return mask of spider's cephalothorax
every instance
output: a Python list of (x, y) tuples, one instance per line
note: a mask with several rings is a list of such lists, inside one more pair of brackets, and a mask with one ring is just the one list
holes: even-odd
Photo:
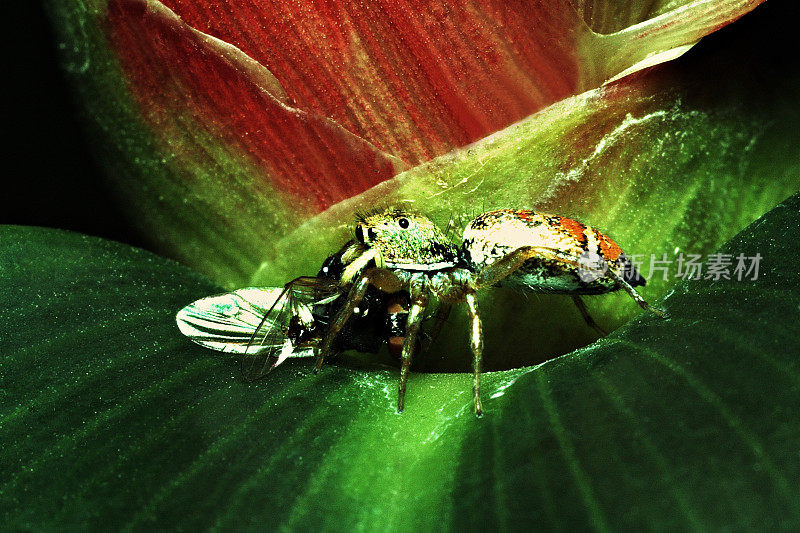
[(355, 232), (357, 240), (366, 246), (376, 254), (376, 264), (391, 268), (398, 268), (411, 271), (433, 271), (455, 266), (457, 258), (457, 248), (447, 240), (441, 230), (426, 217), (396, 209), (392, 209), (359, 217)]
[(483, 344), (481, 322), (475, 295), (478, 291), (503, 283), (528, 291), (570, 294), (587, 322), (601, 333), (580, 299), (579, 294), (595, 294), (624, 289), (644, 308), (664, 317), (666, 313), (647, 304), (632, 286), (644, 284), (614, 241), (597, 230), (571, 219), (524, 210), (500, 210), (484, 213), (468, 224), (459, 249), (448, 241), (443, 233), (426, 217), (394, 209), (359, 217), (355, 232), (357, 241), (363, 245), (361, 255), (350, 263), (341, 278), (343, 287), (350, 286), (347, 298), (330, 324), (317, 357), (317, 369), (321, 366), (336, 337), (372, 285), (385, 293), (408, 292), (411, 303), (402, 347), (398, 410), (403, 411), (408, 370), (423, 316), (431, 295), (440, 300), (435, 327), (441, 327), (453, 303), (466, 302), (470, 322), (470, 343), (473, 354), (473, 394), (476, 414), (481, 414), (479, 383)]

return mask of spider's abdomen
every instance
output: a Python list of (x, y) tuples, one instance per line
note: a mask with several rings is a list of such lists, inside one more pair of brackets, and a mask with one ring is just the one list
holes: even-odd
[(469, 223), (464, 231), (461, 255), (467, 267), (476, 272), (482, 271), (515, 250), (524, 247), (540, 248), (542, 253), (527, 261), (523, 267), (503, 281), (503, 285), (513, 285), (528, 291), (586, 294), (595, 294), (612, 291), (617, 288), (616, 283), (602, 272), (606, 269), (611, 269), (633, 285), (644, 285), (644, 281), (631, 265), (618, 245), (611, 239), (596, 229), (569, 218), (530, 211), (505, 209), (492, 211), (482, 214)]

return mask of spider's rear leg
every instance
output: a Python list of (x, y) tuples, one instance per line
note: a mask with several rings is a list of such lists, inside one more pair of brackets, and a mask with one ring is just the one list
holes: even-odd
[(435, 313), (432, 318), (433, 323), (428, 333), (429, 338), (420, 352), (420, 356), (423, 357), (427, 354), (435, 343), (444, 326), (448, 319), (452, 309), (452, 304), (446, 302), (440, 301)]
[(579, 295), (572, 295), (572, 298), (576, 306), (579, 310), (586, 323), (597, 332), (602, 336), (606, 336), (607, 332), (600, 327), (594, 320), (589, 313), (583, 301)]
[(669, 318), (669, 314), (664, 310), (653, 306), (644, 300), (632, 286), (621, 276), (614, 272), (610, 268), (606, 270), (605, 274), (609, 276), (629, 294), (639, 306), (646, 310), (651, 312), (662, 318)]
[[(518, 270), (530, 259), (537, 257), (542, 257), (565, 261), (564, 256), (557, 251), (551, 248), (536, 246), (524, 246), (514, 250), (495, 262), (489, 265), (475, 275), (474, 279), (471, 285), (473, 290), (478, 291), (492, 286), (502, 281), (513, 274)], [(577, 260), (575, 264), (577, 267)]]
[[(528, 260), (536, 257), (554, 260), (579, 268), (585, 269), (590, 268), (585, 264), (581, 263), (579, 258), (564, 253), (554, 248), (534, 246), (526, 246), (516, 249), (478, 273), (472, 285), (473, 290), (479, 290), (493, 285), (500, 282), (521, 268)], [(616, 273), (610, 268), (598, 269), (595, 270), (600, 277), (607, 276), (612, 279), (622, 288), (644, 309), (653, 313), (662, 318), (668, 318), (668, 313), (647, 303), (623, 277)]]
[(352, 315), (356, 307), (363, 298), (369, 286), (372, 285), (387, 293), (394, 293), (402, 289), (402, 284), (395, 274), (385, 269), (376, 268), (365, 271), (357, 280), (348, 293), (346, 301), (333, 319), (330, 326), (326, 332), (316, 358), (315, 373), (319, 370), (324, 362), (325, 357), (331, 352), (333, 341)]
[(482, 325), (475, 295), (474, 293), (467, 293), (465, 297), (468, 309), (468, 313), (470, 321), (470, 344), (473, 355), (473, 395), (475, 412), (477, 416), (482, 416), (482, 407), (480, 399), (480, 378), (482, 358), (483, 344)]

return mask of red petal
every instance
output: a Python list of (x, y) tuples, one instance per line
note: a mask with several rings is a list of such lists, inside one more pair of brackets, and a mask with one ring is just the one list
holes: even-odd
[(668, 10), (661, 8), (642, 10), (641, 2), (555, 0), (526, 2), (457, 0), (435, 3), (413, 0), (330, 0), (325, 2), (242, 0), (163, 0), (191, 26), (233, 44), (271, 71), (289, 92), (300, 108), (331, 118), (355, 134), (414, 165), (484, 137), (560, 99), (598, 85), (639, 62), (675, 48), (677, 55), (704, 35), (749, 11), (763, 0), (723, 0), (688, 2)]
[(364, 190), (392, 176), (403, 166), (397, 159), (387, 155), (330, 120), (287, 105), (288, 99), (279, 84), (269, 72), (236, 49), (187, 26), (173, 13), (158, 3), (145, 0), (120, 0), (109, 3), (108, 18), (114, 45), (119, 50), (124, 69), (130, 74), (136, 94), (156, 132), (162, 134), (172, 151), (193, 153), (204, 150), (203, 135), (192, 130), (209, 131), (228, 149), (248, 155), (259, 165), (273, 186), (290, 194), (316, 212), (352, 195), (354, 190)]
[(261, 1), (238, 1), (208, 2), (169, 0), (165, 2), (191, 25), (236, 45), (275, 74), (301, 108), (331, 118), (382, 149), (413, 165), (478, 139), (572, 93), (578, 80), (574, 40), (577, 16), (566, 1), (537, 2), (524, 6), (502, 0), (481, 3), (464, 0), (439, 3), (389, 0), (366, 2), (352, 0), (311, 3), (301, 0), (275, 2)]

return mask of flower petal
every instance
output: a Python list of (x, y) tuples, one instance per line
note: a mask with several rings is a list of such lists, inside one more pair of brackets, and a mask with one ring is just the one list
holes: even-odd
[[(677, 4), (670, 2), (650, 6), (651, 10), (642, 20), (630, 19), (631, 25), (619, 29), (620, 19), (609, 18), (609, 13), (617, 14), (626, 7), (631, 8), (637, 6), (638, 2), (631, 2), (623, 7), (612, 2), (601, 2), (601, 9), (592, 11), (589, 21), (602, 33), (587, 35), (581, 42), (581, 55), (584, 59), (580, 86), (584, 88), (594, 87), (601, 83), (619, 79), (643, 69), (678, 57), (687, 51), (704, 36), (735, 20), (760, 4), (764, 0), (731, 0), (719, 3), (707, 0), (695, 0)], [(619, 28), (615, 32), (605, 32), (612, 28)], [(631, 9), (630, 15), (637, 10)]]
[(683, 3), (681, 7), (638, 14), (636, 1), (627, 5), (638, 24), (607, 35), (595, 34), (567, 0), (515, 4), (456, 1), (434, 5), (406, 2), (363, 3), (350, 1), (312, 7), (302, 2), (186, 2), (178, 0), (83, 0), (69, 6), (50, 5), (62, 36), (67, 63), (91, 117), (101, 156), (127, 205), (129, 216), (163, 251), (230, 285), (241, 284), (252, 274), (263, 253), (305, 219), (388, 178), (408, 164), (416, 164), (483, 137), (555, 101), (602, 82), (637, 63), (656, 61), (662, 52), (685, 48), (700, 36), (750, 10), (755, 3), (725, 0)]
[(176, 143), (181, 151), (202, 149), (195, 130), (212, 133), (214, 140), (230, 151), (245, 154), (253, 161), (269, 186), (303, 202), (307, 208), (317, 211), (350, 196), (352, 190), (367, 188), (393, 175), (403, 165), (329, 120), (290, 106), (290, 99), (270, 72), (234, 47), (189, 27), (171, 11), (155, 0), (114, 0), (108, 6), (108, 22), (114, 46), (121, 51), (142, 49), (142, 38), (147, 39), (147, 54), (120, 54), (123, 67), (134, 82), (136, 93), (149, 121), (174, 151)]
[[(413, 165), (490, 134), (557, 100), (599, 84), (647, 57), (690, 44), (755, 7), (757, 0), (671, 2), (670, 8), (640, 13), (640, 2), (599, 2), (579, 13), (569, 0), (517, 4), (455, 0), (437, 4), (407, 1), (358, 2), (354, 0), (313, 6), (303, 1), (242, 3), (234, 0), (213, 3), (179, 0), (165, 0), (189, 25), (240, 47), (246, 54), (268, 68), (281, 82), (300, 108), (332, 118), (352, 132)], [(587, 14), (591, 23), (612, 4), (615, 16), (632, 24), (609, 35), (594, 33), (582, 18)], [(136, 47), (121, 50), (121, 55), (138, 53)], [(138, 50), (145, 51), (152, 44), (140, 41)]]

